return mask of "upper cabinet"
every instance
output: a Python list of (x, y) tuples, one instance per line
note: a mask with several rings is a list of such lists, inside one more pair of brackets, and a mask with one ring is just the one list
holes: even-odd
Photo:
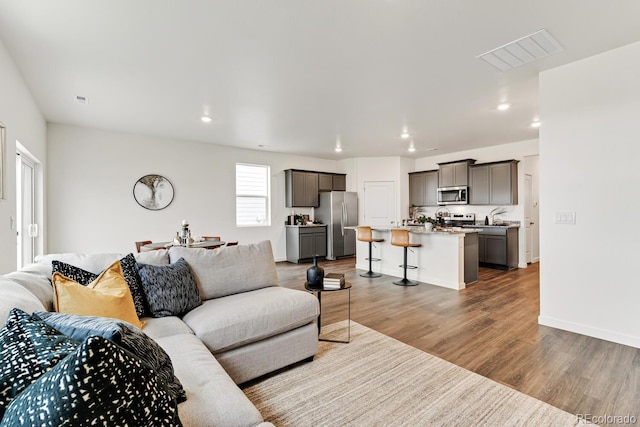
[(305, 171), (289, 170), (285, 170), (286, 196), (286, 207), (318, 207), (318, 194), (319, 184), (318, 173)]
[(475, 163), (476, 160), (470, 159), (460, 161), (444, 163), (439, 163), (438, 180), (438, 187), (445, 187), (468, 186), (468, 172), (469, 166)]
[(346, 175), (344, 174), (322, 173), (318, 173), (318, 185), (319, 191), (346, 191)]
[(469, 167), (470, 204), (475, 205), (514, 205), (518, 204), (518, 195), (517, 160), (509, 160), (505, 161), (473, 165)]
[(432, 170), (434, 171), (429, 171), (409, 173), (409, 192), (410, 198), (409, 202), (411, 206), (437, 206), (438, 170)]

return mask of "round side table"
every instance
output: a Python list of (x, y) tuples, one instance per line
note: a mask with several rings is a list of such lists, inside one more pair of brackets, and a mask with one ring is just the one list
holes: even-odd
[[(331, 288), (311, 286), (305, 281), (304, 286), (307, 291), (316, 294), (320, 308), (320, 312), (317, 319), (318, 331), (318, 337), (319, 341), (335, 342), (342, 343), (350, 343), (350, 298), (351, 282), (346, 282), (341, 288)], [(320, 336), (322, 324), (322, 292), (338, 292), (341, 291), (347, 291), (348, 296), (347, 309), (347, 340), (337, 340), (322, 338)]]

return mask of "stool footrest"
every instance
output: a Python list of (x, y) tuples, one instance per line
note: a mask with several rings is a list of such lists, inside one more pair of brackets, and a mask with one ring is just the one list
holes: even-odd
[(379, 258), (365, 258), (365, 260), (370, 261), (368, 260), (373, 261), (377, 262), (382, 260)]
[(401, 264), (403, 265), (398, 265), (398, 267), (404, 268), (406, 267), (408, 269), (415, 269), (419, 268), (417, 266), (407, 265)]

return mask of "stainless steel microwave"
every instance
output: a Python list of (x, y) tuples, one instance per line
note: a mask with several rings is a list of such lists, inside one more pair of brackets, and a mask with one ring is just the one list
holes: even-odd
[(437, 201), (438, 205), (464, 204), (468, 204), (468, 186), (457, 186), (455, 187), (441, 187), (437, 189)]

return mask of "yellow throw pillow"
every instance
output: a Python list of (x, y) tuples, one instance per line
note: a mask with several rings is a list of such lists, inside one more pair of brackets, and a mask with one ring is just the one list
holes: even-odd
[(128, 285), (123, 276), (120, 261), (116, 261), (106, 269), (92, 282), (86, 286), (81, 285), (57, 272), (53, 274), (52, 279), (54, 290), (54, 307), (56, 311), (69, 314), (108, 317), (126, 321), (140, 328), (145, 324), (139, 320), (136, 313), (133, 299)]

